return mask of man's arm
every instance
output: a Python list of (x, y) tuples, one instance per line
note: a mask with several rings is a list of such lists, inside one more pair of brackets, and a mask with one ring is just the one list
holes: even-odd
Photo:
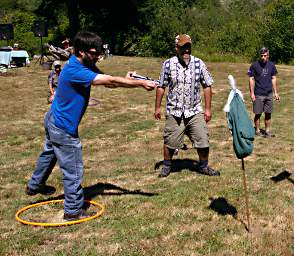
[(280, 97), (278, 93), (277, 83), (277, 79), (276, 76), (272, 76), (272, 83), (273, 89), (275, 100), (280, 101)]
[(149, 91), (154, 89), (156, 87), (156, 83), (154, 81), (148, 80), (138, 80), (131, 78), (131, 76), (132, 72), (128, 72), (126, 76), (127, 77), (121, 77), (108, 75), (102, 74), (98, 74), (95, 78), (92, 83), (95, 86), (103, 86), (111, 88), (121, 87), (128, 88), (138, 87), (142, 87)]
[(204, 116), (206, 122), (209, 122), (211, 119), (212, 115), (211, 108), (212, 92), (212, 88), (210, 87), (211, 86), (207, 87), (203, 89), (204, 95), (204, 103), (205, 107)]
[(160, 118), (161, 120), (161, 104), (162, 100), (165, 90), (165, 89), (161, 87), (157, 87), (156, 93), (155, 106), (155, 110), (154, 115), (155, 119), (159, 120)]
[(251, 77), (249, 77), (249, 84), (250, 96), (253, 102), (254, 101), (255, 101), (256, 98), (254, 93), (255, 81), (253, 76)]

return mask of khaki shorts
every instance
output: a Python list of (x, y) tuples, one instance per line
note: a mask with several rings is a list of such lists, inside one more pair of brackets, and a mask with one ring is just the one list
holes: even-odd
[(253, 103), (253, 112), (256, 114), (268, 113), (272, 113), (273, 109), (273, 101), (272, 94), (268, 95), (270, 96), (256, 96), (256, 100)]
[(207, 125), (204, 119), (203, 112), (193, 116), (189, 118), (179, 118), (172, 115), (167, 115), (166, 120), (163, 137), (164, 137), (164, 143), (168, 148), (175, 149), (183, 147), (185, 133), (188, 136), (192, 143), (194, 148), (205, 148), (209, 147), (209, 138)]

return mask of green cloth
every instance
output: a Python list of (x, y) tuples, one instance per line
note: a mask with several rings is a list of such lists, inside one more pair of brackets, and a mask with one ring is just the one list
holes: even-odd
[(236, 154), (237, 158), (241, 159), (246, 157), (252, 153), (253, 149), (253, 143), (255, 135), (255, 130), (250, 119), (244, 103), (241, 97), (236, 93), (235, 93), (233, 98), (230, 104), (230, 110), (227, 114), (227, 116), (229, 127), (232, 133), (234, 150)]

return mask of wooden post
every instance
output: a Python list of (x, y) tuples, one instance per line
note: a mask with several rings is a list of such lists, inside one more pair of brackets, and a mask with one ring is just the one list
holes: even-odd
[(243, 182), (245, 194), (246, 211), (247, 217), (247, 231), (250, 232), (250, 218), (248, 196), (248, 192), (246, 178), (244, 162), (244, 160), (242, 157), (242, 164), (243, 178)]

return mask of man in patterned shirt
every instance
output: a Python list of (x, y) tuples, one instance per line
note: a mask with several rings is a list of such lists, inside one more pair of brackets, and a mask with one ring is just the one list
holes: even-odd
[[(164, 155), (164, 165), (158, 177), (166, 177), (170, 174), (172, 158), (175, 150), (183, 146), (184, 134), (188, 136), (197, 152), (199, 157), (199, 171), (204, 174), (211, 176), (219, 176), (220, 173), (208, 166), (209, 150), (209, 142), (207, 124), (210, 120), (212, 115), (211, 110), (212, 89), (213, 79), (202, 60), (191, 55), (191, 48), (192, 42), (190, 36), (185, 34), (181, 34), (176, 37), (175, 45), (177, 55), (167, 60), (163, 64), (160, 79), (160, 84), (157, 88), (156, 94), (155, 109), (154, 115), (157, 120), (161, 119), (161, 104), (166, 86), (168, 89), (166, 108), (166, 121), (163, 135), (164, 139), (163, 153)], [(204, 99), (205, 105), (204, 112), (201, 104), (201, 98), (200, 85), (202, 85), (204, 93)]]

